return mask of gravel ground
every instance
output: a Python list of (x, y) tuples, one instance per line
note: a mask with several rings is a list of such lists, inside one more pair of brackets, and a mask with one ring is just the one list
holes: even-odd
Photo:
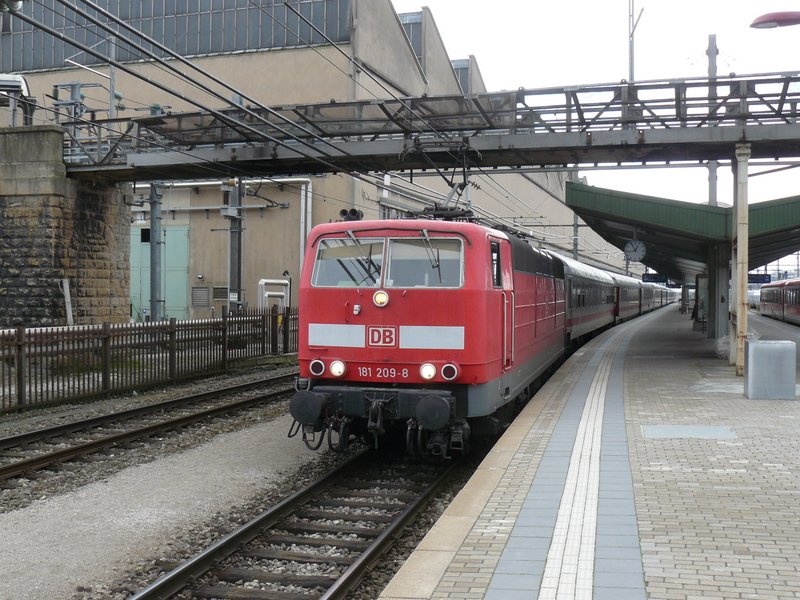
[[(0, 564), (4, 565), (0, 586), (0, 598), (27, 600), (63, 598), (73, 600), (122, 600), (180, 562), (266, 509), (271, 504), (327, 471), (345, 457), (327, 452), (309, 452), (298, 438), (286, 439), (289, 423), (286, 402), (163, 437), (153, 443), (110, 451), (92, 460), (68, 464), (29, 479), (17, 479), (13, 487), (0, 490), (0, 528), (4, 539), (0, 549)], [(11, 434), (184, 395), (193, 391), (264, 377), (261, 370), (82, 405), (45, 409), (23, 414), (0, 417), (0, 436)], [(399, 541), (395, 549), (352, 598), (359, 600), (374, 599), (469, 477), (471, 467), (461, 468), (450, 486)]]
[[(188, 428), (179, 433), (164, 433), (141, 442), (132, 442), (121, 448), (112, 448), (79, 461), (65, 463), (55, 468), (35, 472), (27, 476), (0, 483), (0, 513), (21, 509), (56, 495), (75, 490), (84, 485), (109, 477), (123, 469), (148, 463), (160, 457), (196, 447), (211, 440), (217, 435), (266, 421), (286, 413), (288, 401), (265, 405), (259, 409), (244, 411), (233, 417), (211, 421)], [(7, 436), (160, 402), (202, 391), (224, 388), (229, 385), (257, 380), (265, 377), (264, 368), (225, 377), (217, 377), (139, 394), (111, 398), (95, 402), (42, 409), (0, 417), (0, 436)], [(289, 370), (284, 369), (270, 372), (277, 375)]]

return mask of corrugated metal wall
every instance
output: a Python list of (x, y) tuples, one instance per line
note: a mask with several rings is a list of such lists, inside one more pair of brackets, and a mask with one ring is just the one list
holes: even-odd
[[(301, 46), (324, 43), (323, 37), (300, 19), (280, 0), (262, 0), (260, 8), (245, 0), (95, 0), (99, 6), (124, 20), (143, 33), (184, 56)], [(81, 64), (96, 64), (97, 60), (9, 15), (4, 15), (0, 30), (0, 72), (20, 72), (65, 67), (67, 58)], [(109, 53), (108, 35), (53, 0), (24, 3), (22, 12), (105, 55)], [(335, 42), (348, 42), (350, 30), (350, 0), (296, 0), (290, 3), (306, 18)], [(114, 50), (118, 61), (138, 60), (142, 57), (121, 42)]]

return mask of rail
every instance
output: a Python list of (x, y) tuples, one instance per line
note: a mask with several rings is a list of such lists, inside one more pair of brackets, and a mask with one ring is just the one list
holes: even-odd
[(212, 319), (93, 325), (49, 328), (23, 328), (0, 330), (0, 413), (69, 401), (85, 399), (186, 380), (194, 377), (226, 373), (237, 360), (297, 352), (297, 309), (287, 308), (281, 313), (262, 311), (243, 311)]

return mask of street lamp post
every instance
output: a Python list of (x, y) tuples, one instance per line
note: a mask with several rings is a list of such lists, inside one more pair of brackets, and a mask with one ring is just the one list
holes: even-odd
[[(747, 284), (748, 252), (748, 243), (747, 186), (747, 164), (750, 154), (749, 144), (739, 144), (736, 150), (736, 165), (737, 193), (734, 200), (735, 204), (737, 238), (736, 242), (737, 270), (737, 294), (746, 294)], [(750, 28), (764, 29), (796, 25), (800, 24), (800, 12), (795, 11), (769, 13), (759, 16), (751, 23)], [(736, 367), (737, 375), (740, 375), (740, 360), (743, 364), (743, 347), (746, 336), (746, 302), (741, 295), (737, 295), (736, 325), (737, 341), (736, 346), (737, 358)]]
[(635, 11), (634, 0), (629, 0), (628, 28), (629, 38), (629, 76), (628, 81), (631, 85), (634, 81), (634, 36), (636, 27), (642, 15), (644, 8), (640, 9), (638, 16), (634, 17)]

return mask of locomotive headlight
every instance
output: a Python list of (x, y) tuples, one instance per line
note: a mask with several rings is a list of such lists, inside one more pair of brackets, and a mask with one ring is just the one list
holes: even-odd
[(386, 306), (389, 301), (389, 296), (387, 292), (383, 290), (379, 290), (374, 293), (373, 297), (373, 301), (376, 306), (381, 308)]
[(420, 376), (426, 380), (430, 380), (434, 378), (436, 374), (436, 368), (433, 364), (429, 363), (423, 363), (420, 368)]
[(442, 367), (441, 373), (443, 378), (448, 381), (452, 381), (458, 377), (459, 373), (458, 367), (454, 364), (448, 363)]
[(345, 374), (346, 368), (345, 363), (339, 360), (334, 360), (330, 365), (329, 369), (331, 374), (335, 377), (340, 377)]
[(322, 375), (325, 370), (325, 366), (322, 361), (317, 359), (312, 361), (309, 366), (309, 370), (313, 375), (318, 377)]

